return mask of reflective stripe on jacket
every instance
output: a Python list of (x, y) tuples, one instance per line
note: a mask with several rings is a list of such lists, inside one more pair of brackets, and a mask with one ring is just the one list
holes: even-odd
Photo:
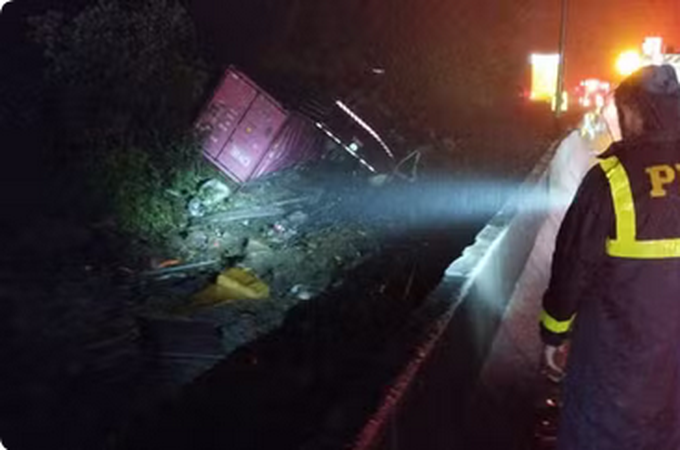
[(541, 334), (546, 343), (558, 345), (571, 335), (572, 341), (565, 390), (565, 403), (558, 446), (559, 450), (608, 449), (626, 450), (649, 448), (657, 450), (680, 450), (680, 249), (680, 138), (659, 136), (655, 138), (615, 144), (603, 156), (601, 163), (587, 174), (566, 216), (558, 235), (550, 283), (543, 300), (544, 311), (541, 317)]
[[(616, 225), (616, 239), (607, 239), (606, 246), (607, 254), (614, 257), (637, 259), (651, 259), (674, 258), (680, 257), (680, 238), (637, 240), (636, 212), (631, 185), (625, 168), (615, 155), (601, 160), (600, 164), (608, 179), (614, 208)], [(664, 186), (676, 180), (676, 170), (680, 170), (680, 164), (656, 164), (644, 168), (649, 177), (650, 187), (649, 198), (662, 198), (668, 194)]]

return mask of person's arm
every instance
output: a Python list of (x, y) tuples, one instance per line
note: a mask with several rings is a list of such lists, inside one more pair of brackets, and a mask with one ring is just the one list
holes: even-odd
[[(599, 166), (595, 166), (585, 176), (559, 230), (553, 257), (550, 284), (543, 298), (543, 308), (540, 320), (541, 339), (548, 347), (560, 347), (568, 337), (572, 323), (577, 313), (579, 302), (589, 288), (596, 269), (606, 256), (605, 249), (606, 240), (615, 223), (611, 195), (607, 179), (603, 171)], [(554, 353), (554, 349), (547, 349), (547, 353)]]

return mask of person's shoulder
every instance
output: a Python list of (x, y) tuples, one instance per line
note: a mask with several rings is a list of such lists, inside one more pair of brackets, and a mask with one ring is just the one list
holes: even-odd
[(622, 140), (611, 143), (607, 149), (598, 156), (598, 160), (604, 160), (614, 156), (618, 156), (623, 153), (625, 153), (631, 148), (638, 144), (631, 140)]
[(581, 184), (581, 191), (600, 191), (603, 187), (607, 187), (608, 185), (607, 177), (605, 172), (600, 164), (596, 164), (592, 167), (591, 167), (584, 177)]
[(626, 139), (612, 143), (608, 149), (598, 157), (605, 159), (612, 156), (625, 156), (629, 154), (638, 155), (640, 150), (647, 150), (660, 147), (666, 147), (670, 146), (680, 148), (680, 133), (661, 133), (657, 134), (644, 136), (632, 139)]

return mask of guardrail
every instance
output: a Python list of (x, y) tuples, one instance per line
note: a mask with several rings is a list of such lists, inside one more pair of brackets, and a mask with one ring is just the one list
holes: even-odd
[[(555, 233), (563, 215), (582, 177), (592, 162), (592, 153), (576, 130), (554, 143), (524, 182), (518, 193), (486, 226), (478, 235), (474, 244), (466, 249), (463, 255), (452, 263), (441, 283), (428, 300), (429, 305), (443, 305), (441, 314), (412, 353), (413, 357), (388, 389), (376, 411), (362, 429), (352, 446), (353, 450), (405, 450), (471, 448), (465, 446), (468, 405), (472, 399), (475, 385), (516, 285), (534, 245), (541, 226), (545, 223), (549, 233)], [(558, 199), (561, 204), (554, 208), (544, 207)], [(542, 207), (536, 207), (542, 197), (546, 203)], [(492, 434), (494, 424), (485, 424)]]

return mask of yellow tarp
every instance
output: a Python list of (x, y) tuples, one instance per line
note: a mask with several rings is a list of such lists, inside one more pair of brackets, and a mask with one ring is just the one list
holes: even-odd
[(252, 300), (269, 298), (270, 292), (269, 286), (258, 278), (255, 274), (248, 270), (243, 268), (230, 268), (219, 274), (215, 283), (208, 286), (194, 295), (192, 304), (196, 306), (212, 306), (221, 304), (233, 300), (254, 299)]

